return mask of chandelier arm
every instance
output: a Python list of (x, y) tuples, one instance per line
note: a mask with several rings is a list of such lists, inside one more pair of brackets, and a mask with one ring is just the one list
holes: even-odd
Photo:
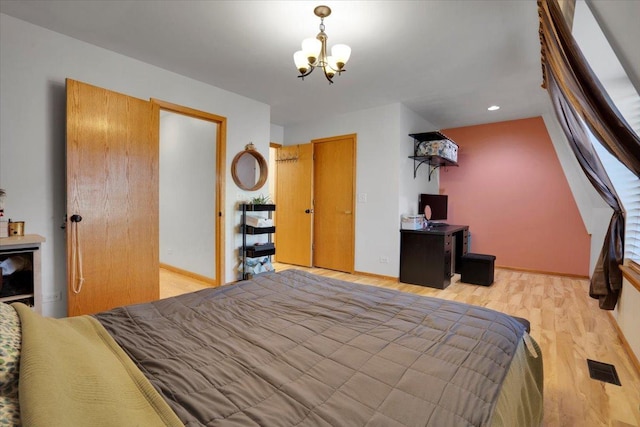
[(304, 79), (304, 77), (305, 77), (312, 73), (312, 72), (316, 67), (312, 65), (311, 64), (309, 69), (306, 73), (302, 74), (301, 74), (297, 77)]
[(343, 68), (341, 69), (337, 69), (333, 67), (328, 63), (327, 62), (327, 66), (332, 69), (332, 70), (340, 75), (341, 73), (346, 71), (347, 70)]
[(331, 84), (333, 84), (332, 78), (328, 75), (324, 67), (323, 68), (323, 72), (326, 78), (329, 82)]

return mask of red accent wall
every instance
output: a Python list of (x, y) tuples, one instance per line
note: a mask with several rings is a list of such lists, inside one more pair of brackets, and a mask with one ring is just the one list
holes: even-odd
[(471, 233), (471, 251), (475, 253), (492, 254), (496, 256), (496, 265), (538, 271), (588, 276), (589, 272), (590, 240), (542, 118), (537, 117), (526, 119), (441, 130), (459, 146), (458, 161), (459, 167), (440, 168), (440, 193), (449, 195), (449, 209), (447, 222), (451, 224), (467, 224)]

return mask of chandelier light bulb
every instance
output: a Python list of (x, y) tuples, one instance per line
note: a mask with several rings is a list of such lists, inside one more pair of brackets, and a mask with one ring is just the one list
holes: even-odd
[(327, 64), (331, 69), (335, 71), (339, 71), (342, 67), (339, 67), (338, 65), (337, 58), (333, 56), (329, 56), (328, 58), (327, 56)]
[(319, 57), (322, 47), (321, 41), (316, 38), (305, 38), (302, 43), (302, 49), (309, 64), (310, 65), (314, 65)]
[(336, 59), (336, 62), (339, 68), (337, 69), (342, 69), (349, 59), (351, 52), (351, 48), (344, 44), (336, 44), (331, 49), (332, 56)]
[(301, 50), (294, 53), (294, 62), (297, 68), (301, 74), (303, 74), (307, 72), (309, 68), (309, 65), (308, 60), (305, 54), (302, 50)]
[(325, 75), (331, 78), (335, 75), (336, 70), (333, 68), (332, 67), (331, 62), (329, 62), (324, 68)]

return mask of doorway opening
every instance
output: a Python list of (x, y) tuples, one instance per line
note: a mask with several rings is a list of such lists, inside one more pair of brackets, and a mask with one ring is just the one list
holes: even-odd
[(159, 108), (159, 264), (161, 268), (202, 281), (214, 286), (224, 284), (224, 218), (225, 134), (226, 118), (161, 101), (153, 100)]

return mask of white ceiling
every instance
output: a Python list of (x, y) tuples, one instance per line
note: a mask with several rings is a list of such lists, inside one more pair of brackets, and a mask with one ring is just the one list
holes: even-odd
[[(271, 105), (272, 123), (283, 126), (315, 118), (398, 102), (403, 103), (440, 129), (535, 116), (549, 111), (548, 95), (540, 88), (541, 77), (537, 6), (535, 0), (350, 1), (168, 1), (0, 0), (0, 12)], [(318, 69), (303, 81), (298, 78), (292, 58), (302, 39), (317, 35), (319, 22), (312, 9), (319, 4), (327, 4), (334, 11), (325, 21), (328, 44), (343, 43), (352, 46), (352, 56), (343, 75), (334, 77), (335, 83), (330, 86)], [(502, 106), (497, 112), (486, 111), (493, 103)]]

